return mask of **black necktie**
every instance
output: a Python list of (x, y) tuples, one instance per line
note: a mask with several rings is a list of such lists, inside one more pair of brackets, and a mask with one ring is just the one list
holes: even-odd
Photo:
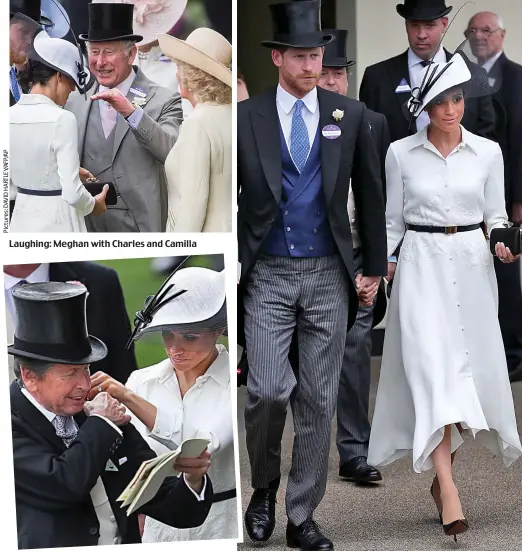
[(424, 67), (428, 66), (430, 62), (425, 60), (423, 60), (422, 62), (421, 60), (421, 65)]

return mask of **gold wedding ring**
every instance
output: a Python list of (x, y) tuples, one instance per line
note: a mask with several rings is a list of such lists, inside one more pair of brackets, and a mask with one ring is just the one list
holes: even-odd
[(114, 95), (114, 93), (111, 89), (108, 94), (111, 99)]

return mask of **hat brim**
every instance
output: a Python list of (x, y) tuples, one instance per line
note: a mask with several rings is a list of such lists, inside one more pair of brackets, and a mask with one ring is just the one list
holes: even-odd
[(103, 38), (93, 38), (86, 34), (80, 34), (77, 39), (83, 42), (111, 42), (127, 40), (131, 40), (137, 43), (143, 41), (143, 36), (135, 34), (124, 35), (115, 37)]
[(341, 60), (333, 60), (329, 61), (323, 61), (323, 67), (328, 68), (347, 68), (353, 66), (356, 62), (352, 60), (351, 61)]
[(13, 346), (8, 346), (8, 354), (41, 361), (69, 365), (80, 365), (93, 363), (104, 359), (107, 355), (107, 346), (99, 339), (93, 336), (89, 336), (89, 340), (91, 345), (91, 354), (87, 357), (76, 359), (69, 359), (44, 356), (18, 349)]
[(440, 18), (444, 17), (449, 14), (452, 10), (454, 6), (449, 6), (441, 12), (437, 14), (430, 14), (411, 12), (406, 11), (404, 4), (398, 4), (396, 7), (398, 14), (405, 19), (409, 20), (428, 21), (433, 21)]
[(162, 53), (175, 62), (179, 61), (190, 65), (197, 68), (214, 77), (230, 87), (232, 87), (232, 71), (221, 63), (193, 46), (184, 41), (167, 34), (159, 34), (158, 39)]
[(266, 47), (273, 48), (304, 48), (306, 49), (326, 46), (335, 40), (335, 36), (327, 33), (317, 32), (315, 33), (309, 33), (300, 35), (296, 35), (288, 40), (270, 40), (262, 41), (261, 44)]
[(134, 21), (134, 32), (143, 35), (143, 40), (137, 45), (142, 46), (153, 43), (158, 39), (158, 35), (164, 33), (168, 33), (182, 18), (187, 6), (187, 0), (180, 0), (169, 4), (160, 12), (150, 14), (143, 24)]

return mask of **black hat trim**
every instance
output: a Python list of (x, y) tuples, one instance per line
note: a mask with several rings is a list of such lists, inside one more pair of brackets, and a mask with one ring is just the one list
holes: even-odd
[(89, 364), (107, 357), (107, 347), (101, 340), (93, 336), (89, 336), (89, 343), (81, 351), (78, 345), (72, 346), (69, 344), (37, 344), (33, 342), (26, 342), (15, 337), (13, 345), (8, 347), (8, 354), (15, 355), (26, 358), (52, 362), (59, 364)]

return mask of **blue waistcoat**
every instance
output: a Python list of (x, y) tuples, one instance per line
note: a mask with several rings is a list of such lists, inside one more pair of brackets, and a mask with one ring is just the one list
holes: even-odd
[(268, 255), (289, 257), (320, 257), (334, 255), (338, 252), (330, 227), (327, 216), (327, 210), (322, 186), (320, 132), (318, 128), (308, 159), (301, 175), (291, 157), (281, 127), (280, 128), (280, 137), (282, 156), (282, 199), (279, 206), (280, 212), (273, 227), (268, 234), (262, 246), (262, 251)]

